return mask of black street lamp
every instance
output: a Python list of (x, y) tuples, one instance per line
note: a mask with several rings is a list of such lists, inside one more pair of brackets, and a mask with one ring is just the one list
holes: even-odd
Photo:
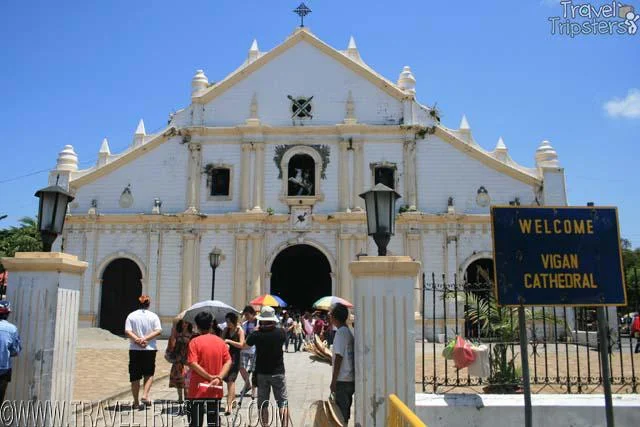
[(387, 252), (386, 248), (390, 240), (390, 237), (395, 234), (395, 208), (396, 200), (402, 196), (394, 190), (378, 182), (371, 190), (358, 195), (365, 200), (368, 231), (368, 235), (373, 237), (378, 249), (378, 256), (386, 256)]
[(39, 205), (38, 218), (38, 228), (40, 232), (43, 243), (43, 251), (50, 252), (54, 241), (62, 232), (68, 205), (74, 198), (70, 193), (57, 184), (38, 190), (34, 195), (40, 199)]
[(209, 257), (210, 265), (212, 269), (212, 277), (211, 296), (211, 300), (214, 300), (215, 288), (215, 272), (220, 263), (221, 251), (218, 247), (214, 247), (212, 251), (210, 252)]

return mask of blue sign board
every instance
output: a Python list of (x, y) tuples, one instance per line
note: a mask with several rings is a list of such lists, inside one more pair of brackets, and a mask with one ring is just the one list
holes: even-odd
[(491, 210), (491, 215), (494, 251), (494, 278), (495, 294), (499, 305), (570, 305), (577, 306), (626, 305), (626, 289), (624, 284), (617, 209), (612, 207), (531, 207), (513, 206), (505, 207), (493, 206)]

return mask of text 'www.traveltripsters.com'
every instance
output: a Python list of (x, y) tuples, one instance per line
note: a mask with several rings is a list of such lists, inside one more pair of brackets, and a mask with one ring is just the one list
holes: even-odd
[[(115, 401), (73, 401), (69, 402), (47, 401), (5, 401), (0, 408), (0, 425), (22, 427), (44, 426), (50, 427), (185, 427), (189, 425), (188, 409), (187, 405), (174, 402), (154, 402), (143, 410), (139, 410), (131, 405)], [(254, 427), (260, 425), (259, 416), (259, 408), (255, 402), (251, 402), (245, 410), (229, 415), (220, 415), (220, 427)], [(278, 410), (273, 404), (269, 403), (268, 416), (262, 425), (277, 427), (284, 425), (278, 414)]]
[(584, 35), (635, 35), (640, 25), (640, 15), (633, 6), (614, 1), (607, 3), (598, 3), (594, 2), (580, 3), (569, 0), (563, 0), (558, 3), (562, 14), (548, 18), (551, 26), (551, 34), (573, 37)]

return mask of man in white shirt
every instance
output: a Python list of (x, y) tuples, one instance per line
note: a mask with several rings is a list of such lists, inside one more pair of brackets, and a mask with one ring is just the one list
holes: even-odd
[[(130, 340), (129, 353), (129, 373), (133, 398), (133, 405), (142, 411), (146, 405), (150, 405), (149, 395), (153, 380), (153, 376), (155, 372), (155, 362), (157, 350), (156, 341), (156, 337), (160, 335), (162, 331), (160, 320), (156, 314), (148, 310), (150, 303), (150, 297), (146, 295), (139, 296), (140, 308), (127, 316), (125, 324), (125, 333)], [(143, 394), (140, 405), (138, 400), (140, 387), (140, 380), (144, 378)]]
[(341, 412), (346, 426), (350, 417), (350, 411), (355, 389), (354, 352), (354, 337), (346, 322), (349, 316), (348, 309), (343, 305), (338, 303), (333, 306), (331, 310), (331, 321), (337, 329), (333, 343), (333, 357), (332, 367), (333, 365), (332, 379), (330, 387), (332, 393), (334, 393), (335, 401)]

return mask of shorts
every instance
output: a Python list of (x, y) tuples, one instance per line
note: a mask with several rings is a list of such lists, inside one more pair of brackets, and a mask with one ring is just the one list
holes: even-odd
[(247, 353), (243, 352), (242, 354), (241, 352), (241, 366), (248, 372), (253, 372), (255, 368), (255, 353)]
[(267, 374), (257, 374), (258, 398), (258, 407), (261, 408), (265, 405), (268, 405), (269, 398), (271, 390), (273, 390), (274, 397), (279, 408), (283, 408), (288, 406), (288, 401), (285, 377), (284, 374), (271, 375)]
[(239, 370), (232, 367), (225, 378), (223, 380), (228, 383), (231, 382), (235, 382), (237, 378)]
[(134, 382), (138, 381), (144, 377), (150, 377), (154, 375), (155, 371), (156, 350), (129, 350), (129, 370), (130, 382)]

